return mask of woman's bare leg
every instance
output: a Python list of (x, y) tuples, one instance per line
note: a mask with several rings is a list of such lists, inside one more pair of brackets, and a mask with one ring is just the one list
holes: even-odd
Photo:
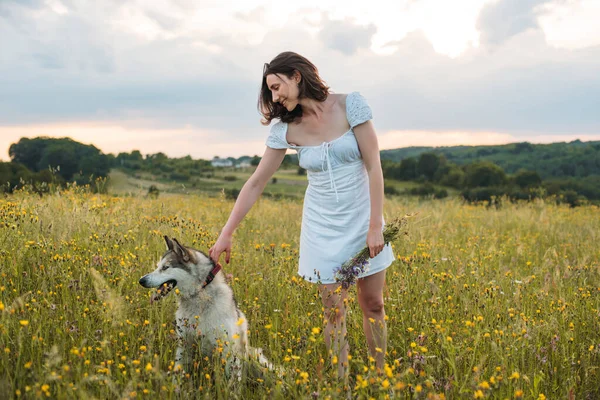
[(324, 316), (326, 323), (326, 327), (324, 331), (324, 337), (325, 343), (334, 363), (337, 359), (338, 377), (345, 379), (347, 374), (349, 346), (348, 344), (346, 322), (346, 312), (347, 290), (341, 288), (341, 284), (321, 284), (319, 288), (324, 308)]
[(385, 319), (385, 314), (383, 296), (383, 289), (385, 282), (386, 270), (380, 272), (358, 280), (357, 284), (358, 292), (358, 301), (363, 313), (363, 327), (367, 341), (370, 355), (375, 359), (377, 368), (382, 372), (384, 367), (387, 344), (387, 329)]

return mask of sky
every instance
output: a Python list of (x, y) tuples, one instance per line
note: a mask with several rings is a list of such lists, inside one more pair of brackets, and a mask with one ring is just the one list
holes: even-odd
[(245, 0), (0, 0), (0, 159), (8, 160), (8, 147), (23, 137), (69, 137), (113, 154), (138, 150), (145, 154), (163, 152), (172, 157), (210, 158), (262, 154), (270, 128), (261, 125), (257, 105), (263, 65), (282, 51), (295, 51), (310, 59), (335, 93), (361, 92), (372, 107), (380, 149), (419, 146), (481, 145), (528, 141), (534, 143), (600, 139), (600, 0), (344, 0), (261, 1)]

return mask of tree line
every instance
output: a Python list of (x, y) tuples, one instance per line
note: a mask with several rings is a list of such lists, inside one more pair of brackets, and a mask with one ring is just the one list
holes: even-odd
[[(444, 188), (457, 189), (465, 200), (472, 201), (490, 200), (504, 196), (514, 199), (530, 199), (540, 196), (555, 195), (574, 205), (587, 200), (600, 201), (600, 142), (584, 142), (575, 141), (570, 143), (556, 143), (548, 145), (532, 145), (528, 143), (519, 143), (501, 146), (460, 146), (434, 149), (423, 147), (381, 151), (383, 173), (386, 180), (411, 181), (421, 184), (407, 193), (423, 196), (442, 197), (448, 194)], [(40, 185), (52, 183), (63, 184), (68, 182), (89, 183), (91, 178), (107, 177), (111, 168), (121, 169), (131, 174), (146, 172), (159, 179), (187, 182), (193, 178), (213, 178), (215, 169), (209, 161), (190, 157), (170, 158), (164, 153), (142, 155), (140, 151), (122, 152), (116, 155), (103, 153), (93, 145), (86, 145), (67, 138), (24, 138), (9, 147), (10, 162), (0, 162), (0, 183), (4, 191), (10, 191), (25, 182)], [(513, 161), (503, 163), (509, 166), (508, 171), (491, 158), (503, 160), (507, 153), (514, 159), (526, 159), (521, 168), (516, 168)], [(286, 155), (283, 164), (283, 168), (297, 168), (300, 172), (297, 155)], [(236, 161), (248, 161), (255, 167), (260, 161), (260, 157), (245, 156)], [(541, 169), (532, 167), (553, 161), (554, 168)], [(387, 194), (399, 193), (389, 184), (385, 189)], [(579, 158), (576, 163), (571, 157)]]
[[(170, 158), (164, 153), (142, 155), (140, 151), (122, 152), (116, 155), (103, 153), (93, 145), (86, 145), (68, 138), (36, 137), (38, 138), (23, 138), (9, 147), (10, 162), (0, 162), (0, 191), (10, 192), (26, 183), (40, 190), (50, 184), (63, 185), (67, 183), (87, 184), (98, 178), (107, 178), (111, 169), (116, 168), (123, 170), (130, 174), (146, 172), (157, 178), (187, 183), (192, 177), (211, 177), (215, 169), (208, 160), (194, 159), (190, 156), (178, 158)], [(230, 158), (234, 162), (248, 161), (252, 165), (257, 165), (261, 158), (257, 156), (251, 157), (245, 156), (238, 159)], [(288, 156), (285, 161), (289, 163)]]
[[(520, 169), (510, 175), (500, 166), (490, 161), (482, 160), (476, 160), (460, 165), (447, 159), (444, 154), (432, 152), (424, 152), (419, 155), (405, 158), (398, 162), (387, 159), (382, 160), (383, 175), (386, 180), (391, 179), (402, 181), (414, 181), (422, 183), (421, 187), (412, 190), (414, 194), (431, 195), (435, 197), (439, 190), (434, 189), (436, 185), (458, 189), (465, 200), (472, 201), (490, 201), (504, 196), (516, 200), (525, 200), (543, 196), (555, 196), (572, 205), (577, 205), (588, 200), (596, 201), (600, 200), (600, 175), (591, 175), (579, 178), (557, 178), (543, 179), (541, 174), (534, 170)], [(388, 188), (389, 194), (394, 194), (394, 188)]]
[(472, 163), (476, 161), (489, 161), (499, 166), (508, 174), (514, 174), (521, 170), (536, 171), (542, 179), (575, 178), (582, 178), (594, 175), (600, 175), (600, 141), (593, 141), (583, 142), (579, 140), (568, 142), (561, 142), (546, 144), (534, 144), (525, 142), (502, 145), (480, 146), (420, 147), (411, 147), (381, 151), (381, 159), (399, 162), (407, 158), (415, 158), (424, 153), (434, 153), (457, 165), (463, 165)]
[(39, 137), (35, 138), (23, 138), (17, 143), (11, 145), (9, 149), (10, 162), (0, 162), (0, 183), (4, 192), (10, 192), (24, 183), (28, 183), (40, 188), (47, 184), (54, 183), (59, 185), (69, 182), (75, 182), (79, 184), (86, 184), (96, 178), (107, 177), (111, 167), (109, 158), (94, 146), (80, 143), (68, 138), (59, 138)]

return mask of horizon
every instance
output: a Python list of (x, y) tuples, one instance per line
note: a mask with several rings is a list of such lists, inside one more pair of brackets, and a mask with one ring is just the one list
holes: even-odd
[[(494, 144), (457, 144), (434, 146), (422, 146), (416, 145), (385, 149), (380, 149), (380, 151), (391, 151), (412, 148), (430, 148), (434, 149), (458, 147), (480, 147), (503, 146), (519, 143), (529, 143), (535, 145), (568, 144), (574, 142), (589, 143), (600, 142), (600, 140), (587, 140), (573, 139), (566, 141), (566, 140), (551, 142), (536, 143), (525, 141)], [(195, 160), (205, 160), (209, 161), (216, 158), (225, 159), (231, 158), (235, 159), (239, 159), (243, 157), (247, 157), (251, 158), (255, 156), (263, 157), (259, 154), (242, 154), (238, 156), (215, 156), (207, 158), (198, 157), (194, 157), (190, 154), (175, 156), (163, 152), (169, 159), (181, 158), (189, 156)], [(85, 145), (92, 145), (99, 149), (103, 154), (107, 155), (111, 154), (116, 157), (120, 153), (126, 153), (130, 154), (134, 151), (139, 151), (143, 156), (147, 156), (159, 153), (155, 152), (146, 153), (136, 148), (128, 150), (123, 150), (116, 152), (106, 152), (101, 148), (93, 143), (88, 143), (80, 142), (70, 137), (50, 137), (53, 139), (62, 139), (66, 138), (76, 141)], [(10, 156), (6, 161), (0, 156), (0, 162), (10, 162)], [(296, 153), (288, 149), (287, 154), (294, 154)]]
[(342, 10), (334, 0), (307, 0), (300, 4), (264, 0), (196, 3), (185, 0), (108, 2), (103, 5), (76, 0), (6, 0), (0, 3), (0, 35), (3, 39), (0, 68), (0, 159), (8, 159), (8, 146), (26, 136), (70, 137), (83, 143), (92, 143), (107, 154), (137, 149), (146, 154), (162, 152), (172, 157), (189, 156), (205, 159), (263, 153), (270, 128), (261, 126), (256, 104), (263, 64), (282, 51), (294, 50), (314, 62), (325, 81), (337, 93), (361, 92), (370, 104), (381, 150), (415, 146), (492, 145), (518, 142), (543, 143), (600, 140), (600, 117), (594, 104), (600, 104), (600, 1), (592, 0), (569, 2), (558, 0), (465, 0), (454, 4), (438, 0), (401, 0), (372, 3), (349, 1)]

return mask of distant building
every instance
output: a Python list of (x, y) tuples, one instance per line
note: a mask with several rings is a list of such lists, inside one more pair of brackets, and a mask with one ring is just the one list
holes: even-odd
[(251, 167), (251, 165), (250, 161), (242, 161), (236, 165), (236, 168), (246, 168)]
[(211, 161), (211, 165), (214, 167), (231, 167), (233, 166), (233, 162), (231, 160), (227, 159), (223, 159), (216, 157)]

